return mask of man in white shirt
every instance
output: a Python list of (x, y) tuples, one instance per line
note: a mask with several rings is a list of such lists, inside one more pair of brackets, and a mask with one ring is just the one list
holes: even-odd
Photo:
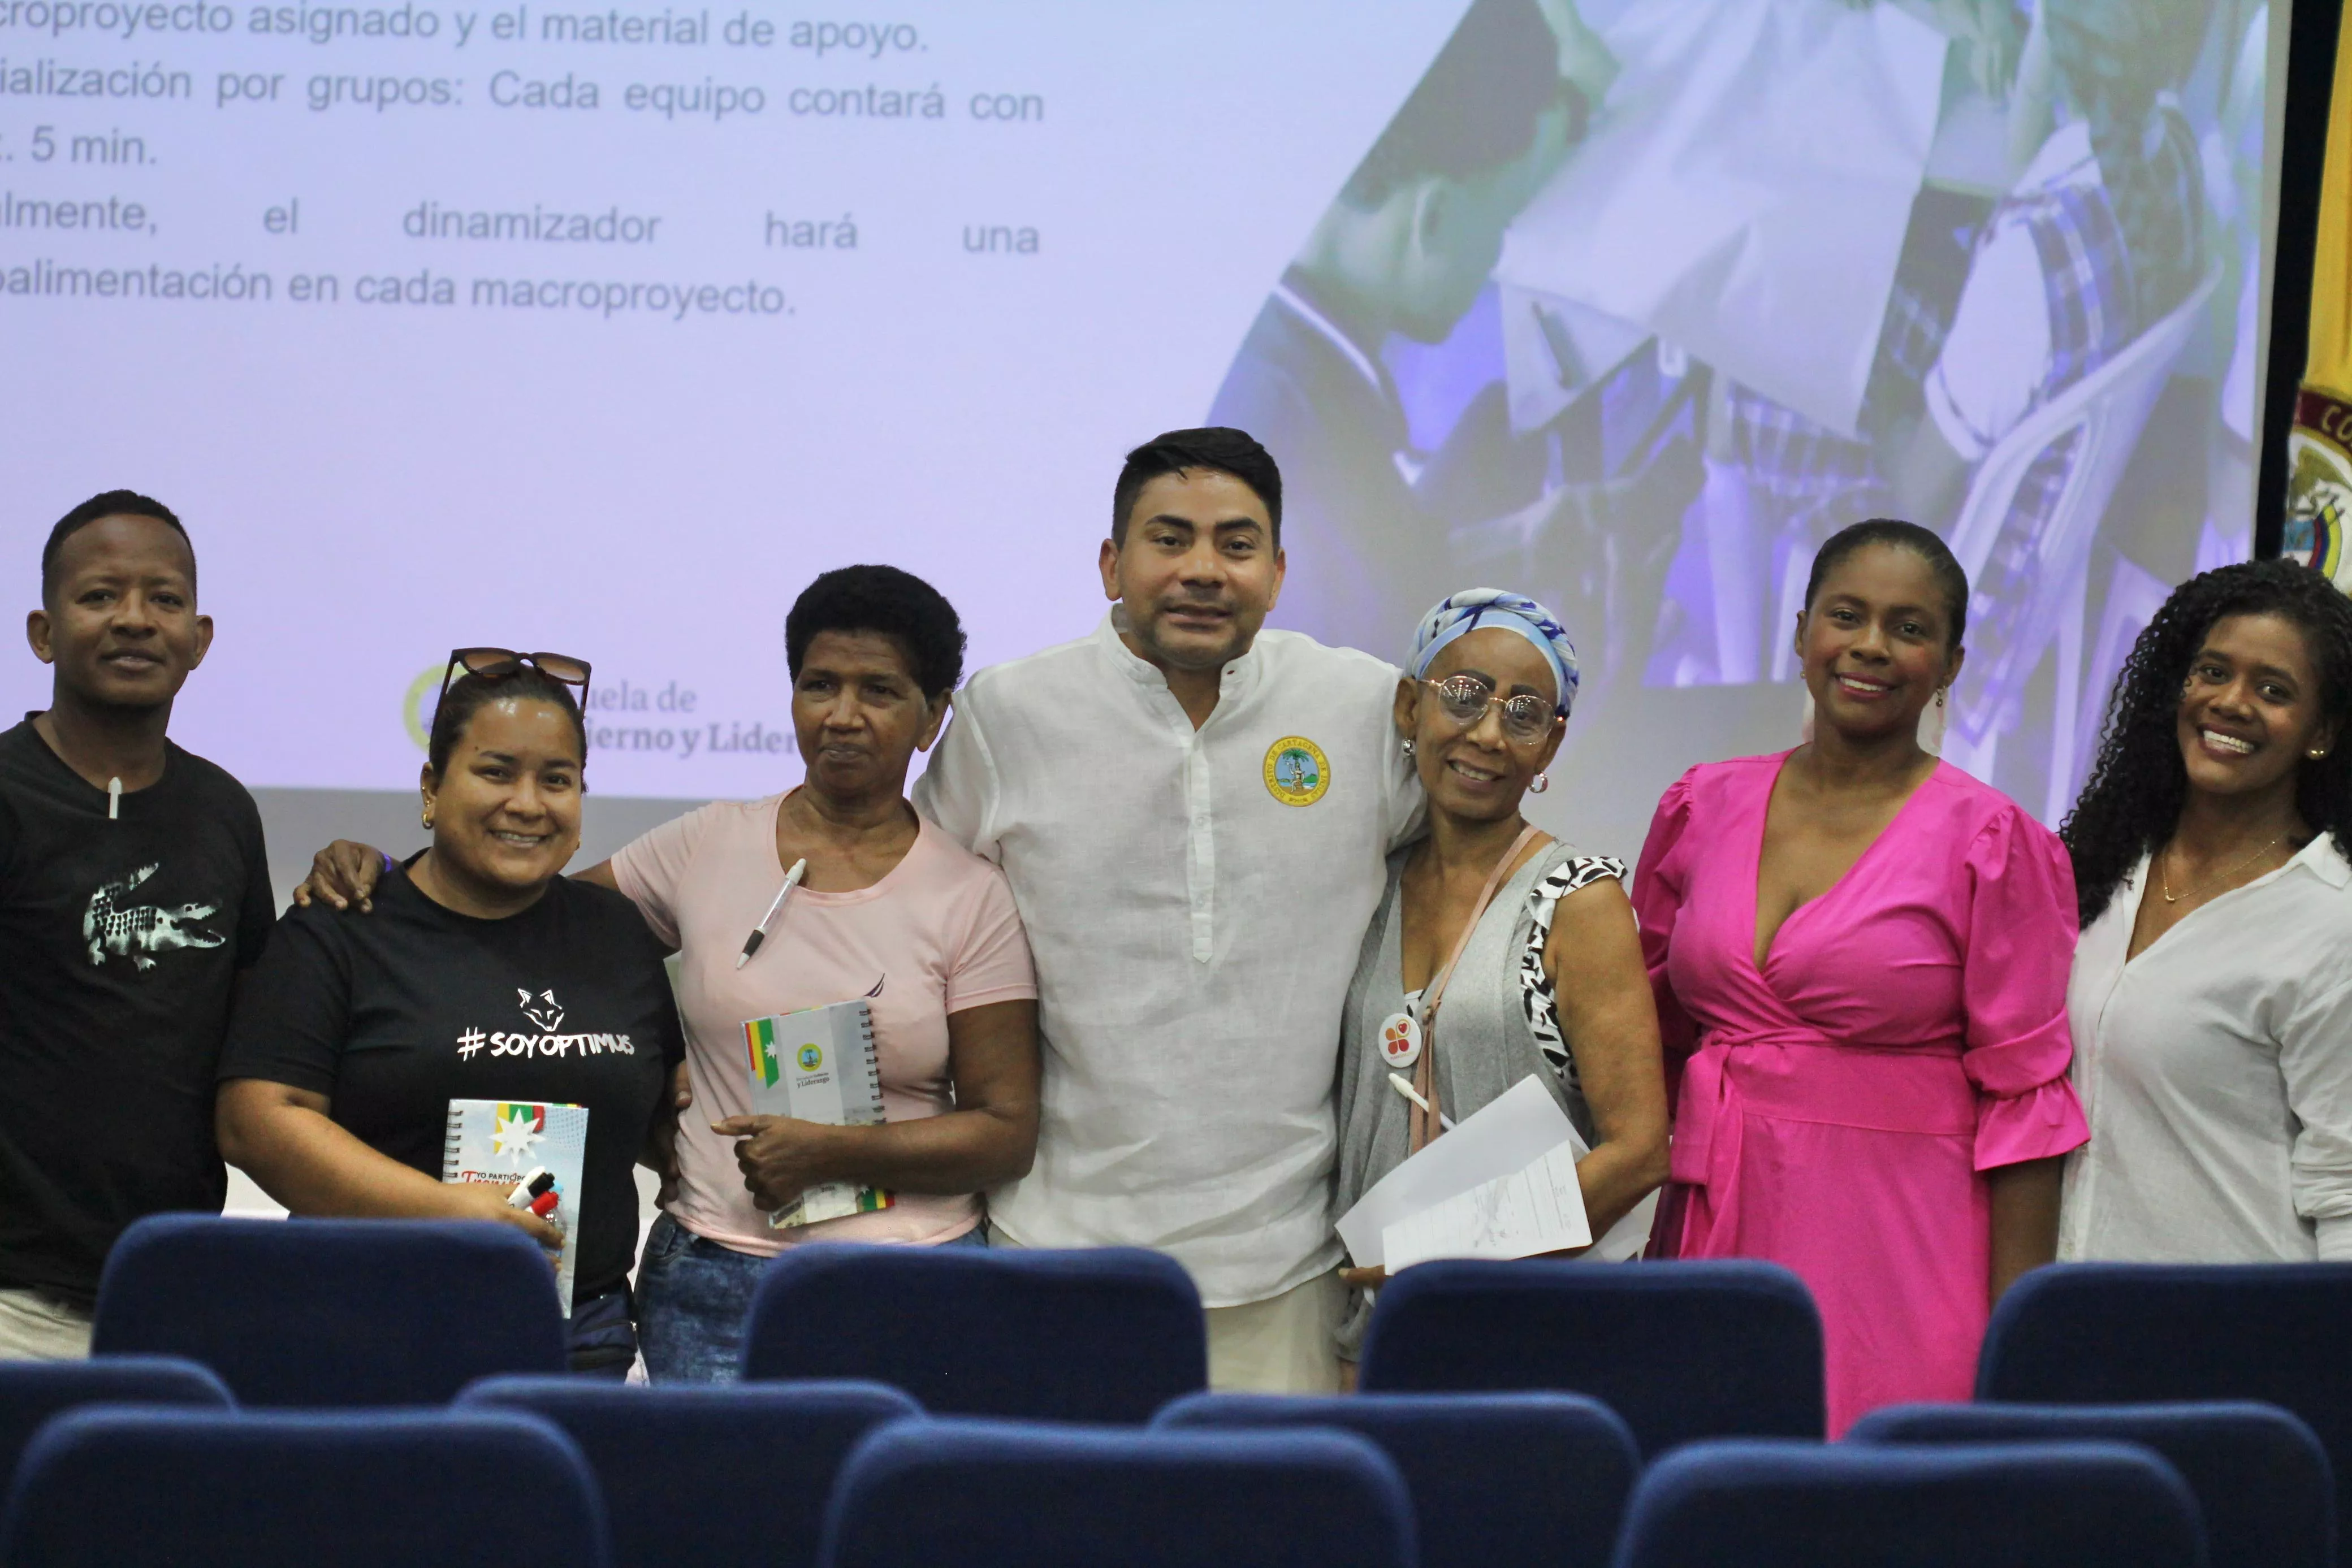
[(1045, 1067), (1039, 1144), (1032, 1174), (992, 1195), (992, 1222), (1004, 1241), (1029, 1246), (1142, 1245), (1170, 1252), (1190, 1270), (1207, 1305), (1213, 1386), (1320, 1392), (1339, 1384), (1330, 1333), (1341, 1302), (1330, 1204), (1339, 1019), (1364, 929), (1385, 885), (1384, 854), (1416, 818), (1421, 800), (1390, 720), (1398, 671), (1372, 656), (1260, 628), (1283, 586), (1280, 476), (1271, 456), (1242, 431), (1214, 428), (1168, 433), (1129, 454), (1099, 565), (1112, 612), (1091, 636), (979, 672), (956, 697), (954, 721), (915, 794), (921, 811), (1006, 873), (1035, 955)]

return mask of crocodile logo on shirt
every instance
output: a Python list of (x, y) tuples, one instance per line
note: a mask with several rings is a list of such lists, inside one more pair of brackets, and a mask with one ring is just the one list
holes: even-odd
[(93, 967), (103, 967), (109, 955), (128, 958), (138, 972), (155, 968), (154, 954), (184, 948), (213, 949), (225, 945), (226, 938), (198, 925), (215, 913), (215, 905), (191, 902), (173, 907), (125, 904), (124, 900), (161, 868), (157, 862), (102, 885), (89, 899), (80, 927)]

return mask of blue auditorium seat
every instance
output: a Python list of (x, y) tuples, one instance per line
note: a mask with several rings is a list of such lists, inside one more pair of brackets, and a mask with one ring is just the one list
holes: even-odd
[(757, 1287), (746, 1331), (742, 1375), (747, 1378), (867, 1378), (902, 1388), (934, 1413), (1139, 1425), (1170, 1399), (1202, 1388), (1206, 1381), (1205, 1328), (1198, 1293), (1183, 1269), (1165, 1254), (1136, 1249), (1060, 1250), (810, 1245), (792, 1249), (768, 1265)]
[(505, 1376), (483, 1380), (467, 1388), (457, 1402), (461, 1408), (517, 1408), (533, 1412), (564, 1429), (577, 1443), (602, 1487), (612, 1533), (614, 1568), (814, 1568), (827, 1506), (836, 1471), (859, 1439), (879, 1424), (922, 1414), (908, 1396), (879, 1384), (838, 1382), (635, 1385), (563, 1376)]
[(596, 1485), (572, 1440), (547, 1422), (519, 1412), (386, 1411), (227, 1413), (119, 1408), (73, 1410), (45, 1426), (25, 1454), (0, 1531), (0, 1560), (16, 1566), (169, 1564), (169, 1568), (397, 1568), (482, 1563), (502, 1568), (603, 1568), (608, 1561), (607, 1533)]
[(150, 1217), (130, 1227), (110, 1254), (101, 1278), (92, 1342), (97, 1354), (160, 1354), (190, 1357), (216, 1371), (241, 1405), (261, 1406), (445, 1404), (473, 1378), (500, 1373), (561, 1372), (567, 1365), (563, 1320), (546, 1257), (520, 1230), (488, 1221), (255, 1220), (175, 1214)]
[(1846, 1441), (1879, 1445), (2103, 1440), (2145, 1444), (2172, 1465), (2200, 1505), (2211, 1568), (2327, 1568), (2334, 1562), (2336, 1526), (2333, 1478), (2326, 1456), (2305, 1423), (2278, 1406), (2247, 1401), (2112, 1406), (1910, 1405), (1871, 1412), (1849, 1429)]
[(1597, 1397), (1626, 1420), (1645, 1457), (1694, 1439), (1740, 1436), (1822, 1437), (1825, 1425), (1822, 1327), (1811, 1295), (1795, 1273), (1756, 1261), (1704, 1261), (1607, 1266), (1562, 1260), (1456, 1261), (1427, 1262), (1402, 1272), (1378, 1292), (1361, 1362), (1360, 1386), (1367, 1392), (1559, 1390)]
[(235, 1404), (227, 1389), (213, 1373), (197, 1363), (168, 1356), (121, 1356), (62, 1362), (0, 1361), (0, 1497), (25, 1448), (46, 1420), (67, 1410), (89, 1405), (167, 1405), (226, 1409)]
[(1542, 1563), (1557, 1568), (1607, 1568), (1628, 1497), (1642, 1465), (1633, 1437), (1622, 1420), (1599, 1402), (1577, 1395), (1534, 1393), (1272, 1396), (1241, 1394), (1199, 1394), (1171, 1404), (1155, 1420), (1153, 1427), (1254, 1429), (1327, 1426), (1355, 1432), (1377, 1443), (1396, 1465), (1407, 1486), (1416, 1517), (1420, 1568), (1479, 1568)]
[(2113, 1443), (2044, 1443), (1926, 1448), (1739, 1440), (1692, 1444), (1653, 1465), (1634, 1490), (1616, 1568), (2205, 1568), (2204, 1546), (2196, 1504), (2172, 1468), (2142, 1447)]
[(835, 1492), (821, 1563), (824, 1568), (1212, 1568), (1330, 1564), (1354, 1568), (1414, 1568), (1412, 1509), (1397, 1469), (1377, 1446), (1353, 1434), (1327, 1430), (1263, 1432), (1088, 1429), (1062, 1425), (976, 1420), (895, 1423), (870, 1435), (850, 1457)]
[(2028, 1273), (2009, 1291), (1992, 1313), (1979, 1362), (1977, 1396), (1985, 1401), (2076, 1405), (2250, 1399), (2281, 1406), (2306, 1422), (2328, 1455), (2334, 1472), (2339, 1563), (2347, 1562), (2342, 1523), (2352, 1505), (2352, 1358), (2345, 1341), (2352, 1317), (2352, 1264), (2167, 1265), (2084, 1263), (2049, 1266)]

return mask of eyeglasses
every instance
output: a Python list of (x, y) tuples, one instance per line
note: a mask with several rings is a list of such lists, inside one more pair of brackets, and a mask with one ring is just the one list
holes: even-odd
[(1522, 693), (1507, 698), (1496, 696), (1488, 685), (1468, 674), (1456, 674), (1440, 682), (1422, 681), (1435, 695), (1447, 716), (1465, 730), (1479, 723), (1490, 707), (1499, 708), (1504, 733), (1514, 744), (1534, 744), (1548, 736), (1558, 716), (1555, 707), (1538, 696)]
[(555, 682), (579, 688), (579, 704), (584, 714), (591, 672), (590, 664), (568, 655), (544, 652), (525, 653), (498, 647), (470, 647), (452, 650), (436, 702), (436, 710), (457, 671), (491, 682), (510, 678), (528, 665)]

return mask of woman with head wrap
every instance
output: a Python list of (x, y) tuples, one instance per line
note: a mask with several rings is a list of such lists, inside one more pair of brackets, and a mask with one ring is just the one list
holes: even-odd
[[(1584, 854), (1528, 825), (1519, 812), (1524, 794), (1542, 790), (1578, 686), (1577, 655), (1564, 630), (1537, 601), (1496, 589), (1475, 589), (1448, 597), (1422, 621), (1395, 698), (1394, 721), (1427, 795), (1429, 834), (1390, 857), (1388, 888), (1367, 932), (1343, 1016), (1339, 1206), (1342, 1213), (1414, 1150), (1530, 1075), (1543, 1083), (1592, 1151), (1577, 1167), (1591, 1232), (1600, 1237), (1658, 1186), (1666, 1173), (1666, 1110), (1656, 1018), (1620, 861)], [(1353, 1360), (1369, 1313), (1360, 1294), (1340, 1333), (1341, 1355)], [(1377, 1286), (1379, 1269), (1349, 1270), (1351, 1285)]]

